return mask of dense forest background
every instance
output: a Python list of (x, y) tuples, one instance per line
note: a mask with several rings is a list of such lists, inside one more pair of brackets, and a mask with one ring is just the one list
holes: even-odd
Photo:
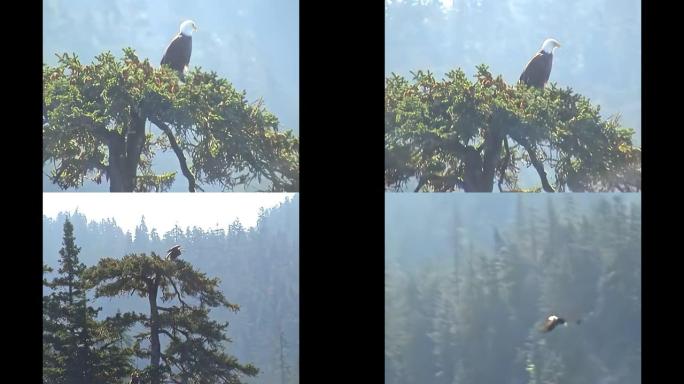
[[(141, 60), (146, 58), (157, 68), (168, 43), (178, 32), (181, 21), (192, 19), (198, 24), (198, 30), (193, 36), (193, 48), (190, 67), (202, 67), (204, 71), (213, 71), (233, 84), (238, 91), (245, 90), (247, 98), (251, 103), (262, 97), (265, 108), (279, 118), (281, 130), (291, 130), (298, 136), (299, 129), (299, 0), (282, 1), (272, 0), (237, 0), (228, 2), (220, 0), (204, 0), (198, 3), (179, 0), (120, 0), (111, 2), (80, 0), (61, 1), (47, 0), (43, 2), (43, 62), (52, 65), (57, 63), (56, 53), (77, 53), (82, 63), (91, 63), (95, 56), (109, 50), (118, 58), (122, 57), (125, 46), (133, 48)], [(178, 159), (170, 152), (156, 155), (154, 166), (157, 172), (178, 170)], [(87, 182), (79, 192), (107, 191), (109, 186)], [(180, 176), (170, 191), (187, 191), (187, 181)], [(43, 191), (58, 191), (58, 187), (43, 176)], [(207, 187), (206, 191), (220, 191), (218, 187)], [(256, 184), (250, 191), (259, 189)]]
[[(227, 333), (232, 340), (228, 352), (243, 362), (251, 362), (259, 368), (259, 376), (247, 382), (270, 383), (298, 383), (299, 367), (299, 199), (297, 195), (278, 206), (261, 211), (257, 226), (247, 229), (238, 220), (227, 228), (206, 229), (177, 227), (161, 235), (155, 228), (148, 228), (143, 218), (134, 233), (124, 232), (114, 220), (89, 221), (86, 216), (78, 212), (60, 214), (57, 219), (43, 218), (43, 262), (56, 269), (63, 233), (63, 224), (67, 216), (73, 225), (77, 245), (82, 248), (79, 259), (90, 267), (103, 257), (121, 258), (125, 254), (136, 252), (164, 254), (174, 244), (182, 244), (183, 252), (181, 257), (209, 276), (221, 278), (221, 290), (230, 301), (240, 305), (240, 311), (234, 314), (225, 309), (212, 312), (213, 320), (231, 322)], [(101, 318), (113, 315), (118, 311), (145, 311), (146, 303), (139, 298), (120, 297), (115, 299), (97, 299), (93, 305), (102, 307)], [(141, 360), (136, 363), (141, 369), (149, 362)], [(281, 364), (281, 346), (285, 360)]]
[[(458, 383), (641, 383), (641, 208), (639, 194), (577, 194), (553, 196), (500, 194), (496, 199), (479, 195), (460, 195), (458, 199), (442, 194), (419, 195), (386, 194), (385, 343), (385, 383), (390, 384), (415, 383), (437, 384)], [(538, 328), (549, 313), (559, 313), (572, 323), (546, 334), (540, 333)]]

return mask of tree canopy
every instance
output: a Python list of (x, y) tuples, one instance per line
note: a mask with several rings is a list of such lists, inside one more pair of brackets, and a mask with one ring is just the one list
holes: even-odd
[[(181, 172), (188, 181), (189, 191), (202, 190), (202, 184), (217, 185), (227, 191), (239, 186), (247, 187), (255, 181), (261, 185), (264, 177), (269, 191), (297, 191), (299, 180), (299, 140), (290, 130), (280, 131), (278, 119), (264, 108), (261, 100), (249, 104), (245, 92), (239, 92), (226, 80), (218, 77), (215, 72), (204, 72), (200, 67), (187, 72), (184, 82), (180, 82), (176, 72), (167, 68), (153, 68), (147, 59), (142, 62), (130, 48), (125, 48), (123, 58), (117, 59), (109, 51), (98, 55), (90, 66), (82, 64), (76, 55), (60, 54), (57, 66), (43, 65), (44, 102), (43, 107), (43, 162), (53, 164), (49, 180), (63, 189), (78, 188), (88, 179), (100, 184), (104, 177), (110, 182), (110, 191), (139, 192), (168, 190), (175, 180), (177, 172), (154, 172), (153, 161), (158, 150), (172, 150), (178, 160)], [(159, 128), (163, 134), (157, 136), (148, 128), (147, 120)]]
[[(543, 89), (530, 88), (524, 85), (508, 86), (501, 76), (494, 78), (485, 65), (480, 65), (472, 83), (461, 69), (449, 71), (440, 82), (429, 72), (417, 71), (411, 81), (394, 73), (385, 80), (385, 187), (389, 190), (404, 190), (410, 181), (418, 182), (415, 191), (442, 191), (491, 192), (496, 182), (499, 191), (596, 191), (639, 191), (641, 183), (641, 150), (632, 143), (633, 129), (621, 127), (619, 115), (605, 119), (600, 116), (600, 107), (592, 105), (589, 99), (568, 88), (562, 89), (552, 83)], [(520, 186), (520, 169), (525, 166), (534, 166), (541, 186)]]
[[(127, 255), (120, 259), (104, 258), (86, 272), (87, 279), (95, 288), (95, 297), (112, 297), (122, 295), (137, 295), (149, 302), (149, 313), (131, 313), (145, 329), (136, 334), (133, 348), (137, 357), (150, 359), (150, 364), (142, 376), (154, 384), (158, 384), (170, 379), (176, 382), (219, 383), (240, 383), (242, 377), (255, 376), (259, 370), (251, 364), (241, 365), (236, 358), (225, 353), (223, 343), (229, 342), (226, 332), (228, 324), (210, 320), (209, 313), (212, 308), (225, 307), (233, 311), (239, 311), (239, 306), (229, 302), (218, 289), (219, 279), (211, 278), (193, 268), (191, 264), (183, 260), (163, 260), (153, 252), (150, 256), (133, 254)], [(162, 352), (161, 343), (162, 337), (167, 339), (166, 346)]]

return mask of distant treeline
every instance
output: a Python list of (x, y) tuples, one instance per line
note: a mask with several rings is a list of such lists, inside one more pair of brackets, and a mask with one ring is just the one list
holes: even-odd
[[(639, 202), (631, 197), (591, 198), (584, 195), (566, 200), (562, 206), (549, 198), (545, 204), (530, 204), (530, 199), (518, 198), (512, 215), (502, 214), (500, 223), (491, 220), (490, 242), (475, 241), (464, 228), (469, 226), (470, 216), (460, 216), (455, 209), (447, 212), (452, 216), (451, 225), (426, 225), (423, 232), (448, 231), (450, 255), (435, 258), (415, 245), (413, 254), (397, 259), (398, 248), (391, 242), (387, 245), (385, 322), (385, 384), (417, 383), (436, 384), (467, 383), (641, 383), (641, 210)], [(557, 313), (567, 318), (570, 324), (545, 334), (539, 332), (540, 323), (551, 313)], [(406, 234), (398, 224), (390, 235), (397, 239)], [(578, 209), (577, 200), (593, 202), (590, 209)], [(434, 244), (426, 244), (422, 249), (437, 249)]]

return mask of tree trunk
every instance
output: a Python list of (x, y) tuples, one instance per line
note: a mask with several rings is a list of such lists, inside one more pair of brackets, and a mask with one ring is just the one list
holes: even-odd
[(92, 383), (93, 381), (92, 366), (90, 366), (91, 358), (90, 353), (88, 319), (87, 297), (86, 290), (82, 290), (82, 303), (83, 303), (80, 315), (82, 327), (81, 338), (80, 344), (83, 349), (83, 355), (81, 360), (83, 365), (83, 384)]
[(285, 344), (283, 332), (281, 330), (280, 335), (280, 362), (281, 380), (281, 384), (285, 384), (286, 382), (286, 371), (287, 369), (285, 361), (284, 350), (284, 344)]
[(144, 142), (145, 136), (145, 125), (146, 119), (137, 115), (137, 113), (132, 112), (128, 129), (123, 131), (125, 136), (117, 135), (108, 143), (109, 153), (109, 166), (108, 173), (110, 180), (110, 192), (133, 192), (136, 184), (137, 168)]
[(492, 192), (493, 188), (496, 171), (496, 167), (499, 162), (503, 146), (504, 134), (503, 136), (501, 125), (493, 122), (490, 127), (483, 146), (484, 150), (482, 156), (477, 149), (471, 146), (466, 147), (464, 178), (464, 188), (465, 192)]
[(463, 187), (465, 192), (487, 192), (485, 187), (484, 189), (482, 183), (483, 185), (482, 177), (483, 179), (482, 159), (479, 153), (475, 148), (468, 146), (466, 149), (465, 160), (464, 181), (464, 185)]
[(155, 280), (148, 289), (148, 297), (150, 305), (150, 330), (151, 356), (150, 365), (152, 369), (151, 376), (151, 384), (160, 384), (160, 373), (159, 368), (161, 356), (159, 333), (159, 315), (156, 301), (158, 289), (159, 288)]

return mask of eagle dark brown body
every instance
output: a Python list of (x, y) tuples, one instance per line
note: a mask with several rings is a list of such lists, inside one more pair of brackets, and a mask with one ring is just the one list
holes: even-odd
[(181, 246), (179, 245), (175, 245), (175, 246), (168, 250), (167, 254), (166, 259), (171, 260), (176, 260), (181, 254)]
[(527, 64), (518, 81), (531, 87), (543, 88), (549, 80), (553, 62), (553, 54), (556, 48), (560, 47), (560, 43), (554, 39), (546, 39), (543, 43), (541, 48)]

